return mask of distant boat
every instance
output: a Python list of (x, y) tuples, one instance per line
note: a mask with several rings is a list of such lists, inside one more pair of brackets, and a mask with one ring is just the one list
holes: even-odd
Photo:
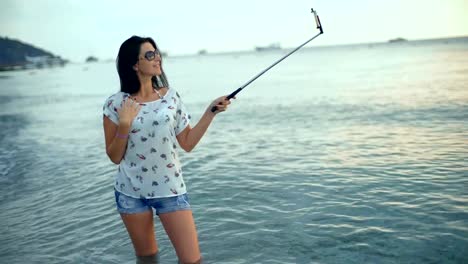
[(255, 49), (257, 51), (262, 51), (277, 50), (281, 49), (280, 44), (278, 43), (273, 43), (267, 46), (256, 46)]
[(203, 49), (202, 49), (198, 51), (198, 55), (203, 55), (207, 54), (207, 50)]
[(90, 56), (86, 58), (86, 61), (87, 63), (98, 62), (98, 58), (97, 58), (93, 56)]
[(391, 39), (387, 42), (392, 43), (406, 42), (409, 40), (402, 38), (394, 38), (396, 39)]

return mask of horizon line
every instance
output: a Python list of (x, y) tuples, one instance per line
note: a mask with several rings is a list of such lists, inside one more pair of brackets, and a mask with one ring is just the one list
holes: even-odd
[[(171, 57), (187, 57), (200, 56), (221, 55), (240, 54), (244, 53), (255, 52), (254, 48), (250, 49), (242, 50), (230, 50), (210, 52), (205, 49), (201, 49), (198, 51), (205, 50), (206, 52), (205, 54), (193, 53), (176, 53), (172, 55), (170, 53), (166, 56)], [(389, 44), (390, 39), (386, 41), (355, 42), (345, 43), (331, 44), (327, 44), (314, 46), (304, 47), (305, 49), (316, 48), (323, 48), (342, 47), (349, 46), (370, 45), (374, 45)], [(403, 38), (405, 42), (412, 42), (425, 41), (451, 39), (455, 39), (468, 38), (468, 33), (467, 35), (449, 36), (436, 37), (432, 38), (410, 39), (405, 38), (401, 37), (396, 38)], [(0, 36), (0, 38), (4, 38), (18, 41), (36, 48), (44, 50), (54, 54), (53, 52), (48, 50), (45, 48), (39, 47), (34, 44), (26, 42), (17, 38), (12, 38), (8, 36)], [(287, 50), (297, 48), (295, 47), (281, 47), (280, 50)], [(104, 59), (99, 59), (100, 62), (106, 62), (104, 61), (114, 60), (114, 58), (106, 58)], [(80, 61), (76, 61), (67, 59), (60, 55), (57, 55), (68, 60), (72, 63), (80, 63)]]

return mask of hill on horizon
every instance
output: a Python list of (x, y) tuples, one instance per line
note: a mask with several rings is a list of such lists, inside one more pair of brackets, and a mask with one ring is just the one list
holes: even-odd
[(24, 43), (18, 40), (7, 38), (9, 37), (0, 37), (0, 67), (18, 66), (25, 65), (29, 62), (25, 57), (34, 57), (45, 56), (51, 58), (58, 59), (63, 61), (60, 56), (55, 55), (52, 53), (43, 49), (35, 47), (30, 44)]

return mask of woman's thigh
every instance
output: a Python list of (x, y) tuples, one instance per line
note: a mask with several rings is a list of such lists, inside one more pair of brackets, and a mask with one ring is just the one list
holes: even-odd
[(171, 241), (176, 251), (177, 256), (182, 263), (195, 263), (201, 259), (198, 241), (196, 228), (191, 210), (183, 210), (172, 212), (159, 214), (160, 219), (165, 229), (167, 234)]
[(153, 216), (153, 212), (150, 206), (147, 205), (143, 200), (127, 196), (119, 192), (115, 191), (115, 197), (117, 208), (125, 225), (134, 247), (137, 256), (146, 256), (155, 254), (158, 250), (155, 237)]
[(156, 254), (158, 252), (158, 248), (155, 235), (153, 216), (153, 210), (149, 210), (141, 213), (130, 214), (120, 213), (121, 217), (125, 225), (129, 235), (131, 239), (137, 256), (148, 256)]

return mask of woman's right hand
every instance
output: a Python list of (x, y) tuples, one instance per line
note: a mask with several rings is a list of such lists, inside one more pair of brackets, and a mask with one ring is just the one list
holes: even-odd
[(130, 126), (133, 121), (133, 120), (138, 114), (141, 107), (140, 104), (129, 97), (127, 97), (123, 102), (122, 106), (119, 110), (118, 108), (117, 111), (119, 115), (119, 122), (121, 125), (125, 125)]

